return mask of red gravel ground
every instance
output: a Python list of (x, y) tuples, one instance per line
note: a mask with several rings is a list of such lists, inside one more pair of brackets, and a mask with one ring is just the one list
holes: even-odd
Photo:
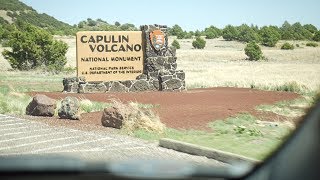
[[(31, 92), (30, 95), (43, 94), (55, 99), (61, 99), (67, 96), (73, 96), (84, 99), (88, 99), (93, 101), (108, 102), (113, 98), (119, 99), (123, 102), (133, 101), (145, 104), (159, 104), (153, 109), (159, 114), (161, 121), (169, 127), (175, 128), (192, 129), (207, 129), (207, 124), (213, 120), (224, 119), (242, 112), (247, 112), (260, 115), (253, 109), (257, 106), (263, 104), (272, 104), (278, 101), (291, 100), (300, 96), (294, 93), (265, 91), (242, 88), (208, 88), (206, 89), (195, 89), (182, 92), (149, 92), (127, 93), (112, 93), (90, 94), (72, 94), (45, 92)], [(82, 123), (95, 124), (101, 124), (102, 112), (98, 112), (94, 113), (90, 113), (82, 114), (81, 119)], [(273, 116), (269, 114), (268, 116), (271, 121)]]

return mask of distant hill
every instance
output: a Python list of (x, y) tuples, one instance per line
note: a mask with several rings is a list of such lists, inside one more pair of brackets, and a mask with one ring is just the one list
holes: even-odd
[(35, 10), (31, 7), (23, 3), (18, 0), (0, 0), (0, 24), (2, 25), (15, 23), (20, 20), (48, 30), (49, 31), (53, 34), (59, 34), (63, 35), (64, 34), (68, 35), (73, 33), (72, 28), (72, 26), (68, 24), (58, 20), (53, 17), (49, 15), (44, 13), (40, 14)]

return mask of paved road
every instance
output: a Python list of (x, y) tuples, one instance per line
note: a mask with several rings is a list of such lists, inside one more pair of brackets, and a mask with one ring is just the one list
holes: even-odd
[(111, 133), (95, 132), (89, 132), (63, 127), (54, 127), (43, 123), (9, 116), (0, 114), (0, 157), (5, 156), (31, 154), (41, 155), (56, 154), (82, 158), (86, 160), (98, 160), (115, 161), (131, 159), (160, 159), (189, 161), (196, 164), (219, 165), (224, 165), (223, 163), (204, 157), (195, 156), (160, 147), (155, 143), (150, 143), (134, 138)]

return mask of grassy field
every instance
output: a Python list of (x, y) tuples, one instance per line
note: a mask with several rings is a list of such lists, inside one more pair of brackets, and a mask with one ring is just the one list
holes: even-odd
[[(293, 50), (279, 50), (284, 41), (280, 41), (275, 48), (262, 47), (262, 50), (267, 60), (260, 62), (253, 62), (245, 60), (247, 58), (244, 52), (245, 43), (231, 41), (224, 41), (222, 38), (206, 40), (207, 44), (204, 50), (197, 50), (192, 48), (192, 39), (178, 40), (182, 48), (177, 50), (178, 64), (178, 69), (183, 69), (186, 73), (186, 80), (187, 88), (212, 87), (224, 86), (227, 87), (253, 87), (263, 89), (275, 90), (279, 87), (287, 83), (295, 83), (309, 91), (314, 91), (320, 89), (320, 47), (306, 47), (307, 41), (289, 41), (292, 45), (300, 44)], [(69, 45), (69, 49), (66, 55), (68, 60), (66, 67), (76, 67), (76, 48), (75, 37), (55, 37), (64, 41)], [(10, 67), (8, 63), (0, 55), (0, 68), (4, 70)], [(174, 37), (169, 37), (169, 44), (173, 41)]]

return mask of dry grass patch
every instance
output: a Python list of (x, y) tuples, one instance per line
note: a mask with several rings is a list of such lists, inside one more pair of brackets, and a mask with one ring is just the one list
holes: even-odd
[(122, 129), (125, 132), (129, 134), (133, 134), (135, 131), (140, 130), (146, 130), (144, 131), (160, 134), (164, 132), (165, 130), (165, 126), (160, 120), (159, 116), (155, 113), (153, 112), (151, 108), (147, 108), (138, 103), (134, 102), (131, 102), (127, 104), (120, 102), (122, 101), (116, 100), (112, 100), (112, 106), (118, 109), (120, 114), (124, 117)]

